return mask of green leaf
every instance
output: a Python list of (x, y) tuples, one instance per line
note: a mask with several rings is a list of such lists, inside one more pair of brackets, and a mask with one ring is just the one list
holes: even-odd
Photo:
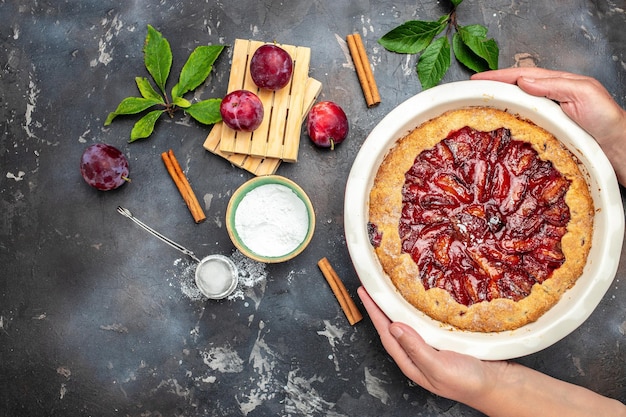
[(467, 67), (475, 72), (480, 72), (485, 71), (489, 69), (488, 63), (482, 58), (475, 54), (468, 46), (464, 44), (459, 33), (454, 33), (452, 45), (454, 54), (458, 61)]
[(497, 69), (498, 65), (499, 49), (494, 39), (486, 39), (487, 28), (481, 25), (470, 25), (468, 26), (463, 26), (458, 28), (458, 32), (463, 42), (472, 52), (486, 61), (490, 69)]
[(139, 139), (145, 138), (151, 135), (154, 129), (155, 124), (158, 119), (164, 112), (164, 110), (156, 110), (148, 113), (135, 123), (131, 132), (130, 141), (128, 142), (133, 142)]
[(224, 46), (207, 45), (197, 47), (190, 55), (187, 61), (183, 67), (180, 74), (179, 81), (172, 91), (173, 97), (181, 97), (186, 93), (195, 89), (206, 80), (212, 69), (212, 66), (224, 48)]
[(152, 86), (148, 79), (144, 77), (136, 77), (135, 80), (138, 88), (142, 96), (147, 99), (159, 100), (165, 104), (161, 96)]
[(488, 30), (485, 26), (477, 24), (473, 25), (459, 26), (457, 31), (463, 36), (467, 36), (467, 35), (475, 37), (481, 39), (486, 39), (487, 34)]
[(171, 91), (172, 100), (175, 101), (182, 96), (182, 95), (183, 94), (179, 93), (179, 89), (180, 85), (178, 83), (176, 84), (175, 84)]
[(148, 31), (144, 46), (144, 59), (146, 68), (151, 75), (162, 92), (165, 93), (165, 87), (167, 79), (169, 75), (172, 63), (172, 52), (168, 41), (155, 29), (150, 25), (148, 25)]
[(424, 51), (419, 58), (417, 66), (418, 77), (424, 90), (433, 87), (439, 83), (449, 68), (451, 63), (451, 54), (450, 45), (447, 37), (441, 37), (432, 42)]
[(441, 33), (445, 28), (449, 18), (445, 16), (437, 21), (420, 21), (414, 20), (406, 22), (386, 33), (378, 42), (389, 51), (400, 53), (415, 54), (420, 52), (427, 48), (437, 34)]
[(464, 0), (451, 0), (452, 3), (455, 8), (459, 6), (462, 2)]
[(183, 108), (187, 108), (191, 106), (191, 102), (181, 97), (178, 97), (174, 96), (173, 99), (173, 104), (179, 107)]
[(151, 99), (136, 97), (128, 97), (122, 100), (115, 111), (109, 114), (104, 124), (106, 126), (110, 124), (116, 116), (121, 115), (125, 115), (136, 114), (149, 108), (157, 104), (161, 104), (163, 100), (159, 99)]
[(194, 103), (189, 107), (184, 110), (192, 117), (199, 122), (205, 124), (214, 124), (219, 122), (222, 120), (219, 108), (220, 108), (221, 99), (210, 99)]

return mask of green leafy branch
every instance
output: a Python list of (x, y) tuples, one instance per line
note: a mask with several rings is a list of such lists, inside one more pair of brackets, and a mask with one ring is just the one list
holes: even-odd
[[(464, 0), (451, 0), (453, 8), (450, 12), (435, 21), (422, 21), (414, 20), (406, 22), (386, 33), (378, 42), (387, 50), (398, 53), (411, 54), (421, 53), (416, 68), (423, 89), (427, 89), (436, 85), (441, 81), (451, 65), (451, 49), (458, 61), (474, 72), (480, 72), (490, 69), (497, 69), (498, 65), (499, 48), (495, 40), (487, 38), (487, 28), (479, 24), (464, 26), (459, 25), (457, 21), (457, 8)], [(435, 38), (445, 30), (445, 36)], [(452, 33), (452, 48), (448, 39)]]
[(194, 119), (203, 124), (214, 124), (221, 121), (219, 107), (222, 99), (210, 99), (192, 103), (183, 97), (186, 93), (194, 90), (208, 78), (214, 63), (225, 46), (207, 45), (197, 47), (189, 56), (181, 71), (178, 82), (172, 89), (169, 96), (166, 92), (166, 86), (172, 63), (172, 53), (169, 42), (160, 33), (149, 24), (143, 49), (145, 66), (157, 87), (155, 89), (149, 79), (145, 77), (136, 77), (135, 82), (142, 97), (128, 97), (122, 100), (114, 112), (109, 114), (104, 124), (107, 127), (117, 116), (138, 114), (155, 107), (136, 122), (131, 132), (130, 142), (150, 136), (159, 117), (165, 113), (172, 118), (177, 110), (182, 109)]

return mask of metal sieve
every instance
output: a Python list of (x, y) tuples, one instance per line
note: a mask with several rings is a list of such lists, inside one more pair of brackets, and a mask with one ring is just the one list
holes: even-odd
[(117, 212), (130, 219), (143, 229), (172, 247), (191, 258), (198, 263), (195, 270), (195, 281), (198, 288), (202, 294), (211, 299), (221, 299), (226, 297), (232, 293), (238, 284), (238, 271), (236, 265), (227, 257), (215, 254), (207, 256), (200, 260), (194, 253), (148, 226), (135, 217), (130, 210), (118, 205)]

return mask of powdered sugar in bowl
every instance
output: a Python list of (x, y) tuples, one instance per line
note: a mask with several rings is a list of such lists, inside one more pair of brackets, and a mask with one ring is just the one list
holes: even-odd
[(226, 224), (229, 235), (234, 245), (244, 254), (250, 258), (260, 262), (269, 263), (283, 262), (293, 258), (302, 252), (310, 242), (315, 228), (315, 214), (311, 203), (305, 192), (294, 182), (284, 177), (275, 175), (252, 178), (237, 189), (230, 199), (226, 214)]

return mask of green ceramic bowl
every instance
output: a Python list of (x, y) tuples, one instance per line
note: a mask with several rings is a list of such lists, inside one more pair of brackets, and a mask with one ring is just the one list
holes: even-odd
[(254, 260), (265, 263), (279, 263), (292, 259), (303, 251), (311, 241), (315, 227), (315, 214), (310, 199), (300, 186), (285, 177), (274, 175), (254, 177), (239, 187), (231, 197), (226, 212), (226, 225), (228, 233), (235, 247), (248, 257)]

